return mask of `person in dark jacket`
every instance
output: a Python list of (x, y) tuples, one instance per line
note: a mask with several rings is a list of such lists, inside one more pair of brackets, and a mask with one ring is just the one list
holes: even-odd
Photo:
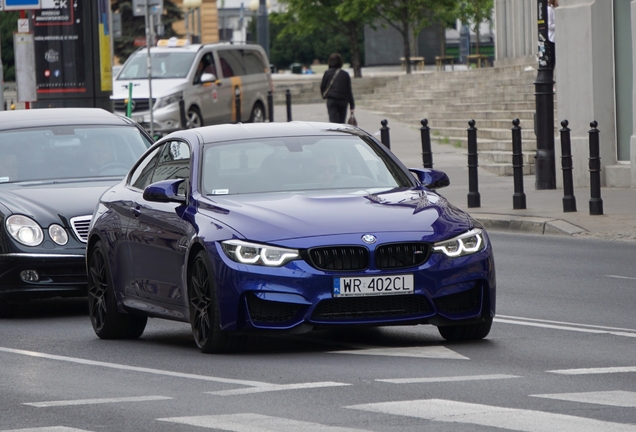
[(351, 114), (353, 115), (355, 107), (351, 84), (351, 79), (349, 75), (346, 71), (342, 70), (343, 62), (340, 54), (335, 53), (330, 56), (328, 63), (329, 69), (324, 73), (320, 87), (323, 98), (327, 100), (327, 108), (330, 122), (339, 123), (346, 123), (347, 105), (349, 105)]

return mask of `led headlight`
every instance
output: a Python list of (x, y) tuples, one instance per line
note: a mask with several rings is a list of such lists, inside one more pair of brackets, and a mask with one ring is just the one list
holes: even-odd
[(57, 224), (53, 224), (49, 227), (48, 231), (51, 238), (56, 244), (61, 245), (65, 245), (68, 241), (68, 235), (65, 229), (61, 226)]
[(158, 99), (155, 109), (157, 109), (165, 107), (174, 103), (178, 103), (182, 98), (183, 94), (184, 93), (180, 92)]
[(224, 251), (230, 259), (240, 263), (270, 266), (281, 266), (290, 261), (297, 259), (300, 256), (297, 250), (258, 244), (237, 240), (222, 241), (222, 246)]
[(452, 239), (436, 243), (432, 246), (434, 251), (443, 253), (449, 257), (455, 257), (467, 255), (475, 253), (483, 249), (484, 243), (482, 231), (479, 229), (474, 229)]
[(41, 227), (32, 219), (28, 217), (20, 215), (13, 215), (7, 218), (5, 223), (8, 233), (18, 242), (27, 246), (38, 246), (43, 240), (43, 233)]

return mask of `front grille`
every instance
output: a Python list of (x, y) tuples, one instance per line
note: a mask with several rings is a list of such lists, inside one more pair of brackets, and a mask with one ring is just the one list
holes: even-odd
[(426, 298), (420, 295), (410, 295), (379, 296), (350, 298), (334, 298), (321, 301), (313, 312), (311, 319), (317, 321), (384, 318), (390, 317), (399, 318), (424, 314), (431, 311), (430, 306)]
[(430, 248), (428, 244), (424, 243), (397, 243), (395, 244), (387, 244), (378, 246), (375, 253), (375, 264), (378, 269), (397, 269), (418, 266), (424, 263), (429, 257)]
[(77, 238), (83, 243), (87, 243), (88, 235), (90, 224), (92, 218), (91, 214), (86, 216), (81, 216), (75, 217), (71, 219), (71, 224), (74, 232)]
[[(133, 107), (132, 112), (134, 113), (136, 112), (149, 111), (149, 101), (146, 97), (146, 99), (133, 99)], [(127, 104), (125, 99), (117, 99), (113, 101), (114, 110), (121, 112), (126, 112), (127, 108)], [(152, 99), (153, 106), (155, 102), (155, 99)]]
[(433, 300), (438, 312), (447, 313), (459, 313), (471, 311), (475, 309), (480, 305), (481, 299), (481, 286), (477, 282), (473, 288), (458, 293), (440, 297)]
[(368, 268), (369, 256), (368, 248), (357, 246), (334, 246), (332, 247), (325, 247), (310, 249), (309, 251), (310, 263), (317, 269), (329, 271), (339, 271), (362, 270)]
[(301, 307), (301, 305), (290, 303), (262, 300), (252, 293), (247, 295), (248, 310), (251, 320), (255, 323), (282, 323), (290, 320), (295, 317)]

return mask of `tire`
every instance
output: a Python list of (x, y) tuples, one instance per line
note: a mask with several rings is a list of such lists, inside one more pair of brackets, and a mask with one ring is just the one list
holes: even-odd
[(249, 121), (251, 123), (260, 123), (265, 122), (265, 111), (263, 105), (259, 102), (257, 102), (252, 109), (251, 114)]
[(192, 262), (188, 272), (188, 290), (192, 331), (195, 342), (202, 353), (222, 353), (236, 351), (244, 345), (247, 337), (228, 334), (221, 330), (219, 306), (216, 285), (206, 251), (199, 251)]
[(110, 269), (102, 243), (98, 241), (90, 252), (88, 270), (88, 298), (89, 314), (93, 328), (97, 336), (102, 339), (136, 339), (142, 335), (147, 323), (147, 317), (119, 313), (116, 304)]
[(204, 126), (201, 114), (197, 107), (193, 106), (188, 110), (186, 118), (186, 128), (189, 129)]
[(489, 334), (492, 324), (494, 318), (490, 317), (486, 321), (474, 324), (468, 324), (452, 326), (442, 326), (437, 328), (440, 334), (445, 340), (450, 341), (481, 340)]

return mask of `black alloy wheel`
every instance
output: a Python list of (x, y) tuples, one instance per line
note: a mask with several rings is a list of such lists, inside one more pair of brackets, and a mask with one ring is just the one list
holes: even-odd
[(88, 298), (89, 314), (93, 328), (97, 336), (102, 339), (133, 339), (138, 338), (142, 335), (147, 323), (147, 317), (120, 313), (117, 309), (110, 271), (102, 243), (98, 241), (91, 250), (89, 255), (88, 278)]

